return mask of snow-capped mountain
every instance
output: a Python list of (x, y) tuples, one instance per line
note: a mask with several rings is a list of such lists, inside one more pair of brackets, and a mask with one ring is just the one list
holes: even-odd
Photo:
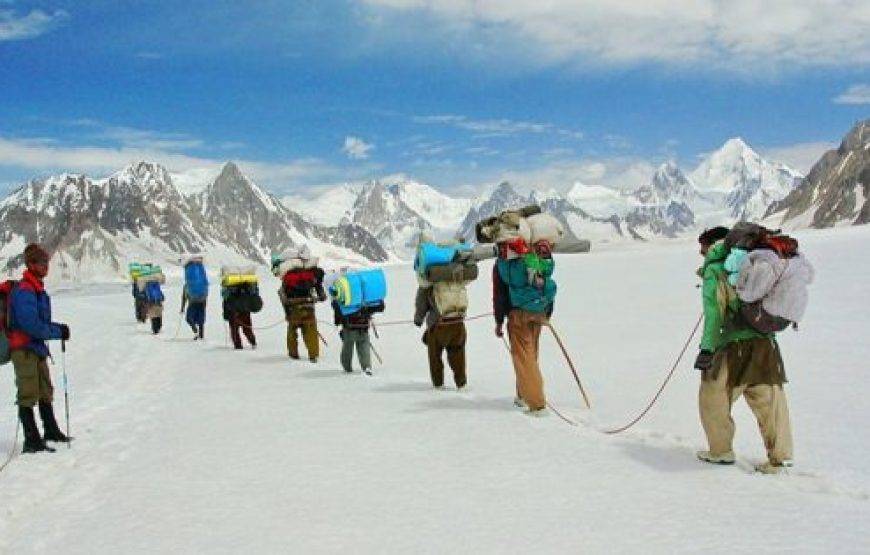
[(63, 279), (87, 281), (123, 276), (127, 261), (145, 259), (166, 263), (178, 259), (179, 255), (194, 252), (206, 253), (211, 263), (236, 262), (268, 263), (269, 254), (304, 241), (318, 254), (327, 258), (358, 262), (388, 260), (388, 255), (370, 233), (352, 224), (330, 227), (313, 225), (290, 210), (243, 175), (235, 164), (229, 162), (214, 181), (202, 192), (189, 196), (182, 195), (175, 186), (168, 171), (157, 164), (138, 162), (104, 179), (92, 179), (86, 176), (65, 174), (27, 183), (0, 203), (0, 258), (5, 259), (5, 270), (10, 271), (21, 266), (21, 251), (27, 242), (38, 240), (55, 254), (54, 274)]
[[(297, 206), (307, 217), (314, 218), (319, 214), (319, 221), (324, 222), (325, 218), (361, 226), (373, 234), (387, 251), (402, 259), (411, 259), (420, 231), (439, 236), (451, 235), (467, 212), (471, 200), (452, 198), (427, 185), (400, 175), (360, 185), (347, 185), (326, 191), (310, 202), (295, 198), (284, 199), (287, 206)], [(340, 214), (339, 220), (334, 219)]]
[(769, 162), (764, 159), (740, 138), (734, 138), (729, 140), (718, 150), (709, 155), (690, 176), (697, 188), (708, 194), (708, 198), (724, 197), (721, 202), (729, 211), (730, 216), (737, 220), (754, 220), (762, 217), (770, 204), (786, 197), (796, 186), (802, 177), (798, 172), (783, 164)]
[(775, 224), (793, 228), (807, 227), (822, 228), (848, 224), (857, 225), (870, 223), (870, 119), (857, 123), (843, 140), (838, 149), (826, 152), (814, 166), (801, 184), (784, 199), (771, 205), (766, 217)]

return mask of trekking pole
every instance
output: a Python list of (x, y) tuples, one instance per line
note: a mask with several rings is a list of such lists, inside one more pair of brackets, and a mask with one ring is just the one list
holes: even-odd
[(68, 449), (71, 449), (70, 421), (69, 410), (69, 395), (68, 378), (66, 368), (66, 351), (65, 340), (61, 341), (62, 356), (61, 354), (64, 395), (65, 407), (65, 413), (67, 442)]
[(320, 331), (318, 330), (317, 332), (320, 339), (323, 344), (328, 347), (328, 343)]
[(562, 352), (574, 377), (587, 408), (587, 409), (591, 409), (591, 404), (587, 395), (583, 387), (578, 374), (574, 365), (559, 335), (554, 328), (551, 323), (547, 322), (544, 324), (551, 332)]
[(17, 448), (18, 437), (20, 424), (18, 420), (16, 420), (15, 432), (13, 442), (5, 461), (0, 465), (0, 472), (2, 472), (11, 462), (15, 456)]

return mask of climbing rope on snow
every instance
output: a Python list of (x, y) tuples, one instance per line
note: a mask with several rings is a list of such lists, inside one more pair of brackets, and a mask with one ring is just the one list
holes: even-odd
[(548, 321), (543, 324), (549, 329), (556, 341), (574, 377), (580, 391), (582, 397), (586, 405), (587, 409), (591, 409), (591, 404), (579, 377), (578, 373), (571, 358), (568, 353), (559, 335), (552, 324)]
[(11, 463), (17, 453), (17, 447), (19, 431), (19, 424), (16, 420), (15, 432), (12, 446), (6, 457), (5, 461), (0, 465), (0, 473)]
[(606, 430), (601, 430), (606, 434), (613, 435), (621, 433), (629, 429), (642, 420), (657, 402), (675, 373), (691, 342), (698, 330), (703, 320), (703, 313), (696, 323), (672, 367), (652, 399), (639, 415), (627, 424), (617, 428)]

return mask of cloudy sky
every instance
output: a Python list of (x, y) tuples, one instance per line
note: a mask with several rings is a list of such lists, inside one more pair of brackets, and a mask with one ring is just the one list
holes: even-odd
[(61, 170), (103, 175), (137, 159), (156, 160), (177, 171), (214, 166), (230, 158), (274, 192), (303, 194), (331, 184), (403, 172), (451, 192), (465, 192), (505, 177), (532, 185), (563, 187), (576, 180), (627, 187), (647, 179), (653, 165), (672, 158), (688, 169), (731, 136), (741, 136), (763, 154), (804, 170), (857, 120), (870, 117), (870, 6), (866, 0), (547, 0), (280, 0), (238, 1), (0, 0), (0, 187)]

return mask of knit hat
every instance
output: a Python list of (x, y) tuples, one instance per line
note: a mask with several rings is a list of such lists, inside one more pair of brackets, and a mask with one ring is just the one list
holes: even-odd
[(42, 246), (37, 243), (32, 243), (27, 245), (23, 252), (24, 258), (26, 264), (41, 263), (47, 263), (50, 258), (49, 254)]
[(728, 228), (721, 226), (707, 229), (699, 235), (698, 242), (703, 245), (712, 245), (718, 241), (724, 239), (729, 232)]

